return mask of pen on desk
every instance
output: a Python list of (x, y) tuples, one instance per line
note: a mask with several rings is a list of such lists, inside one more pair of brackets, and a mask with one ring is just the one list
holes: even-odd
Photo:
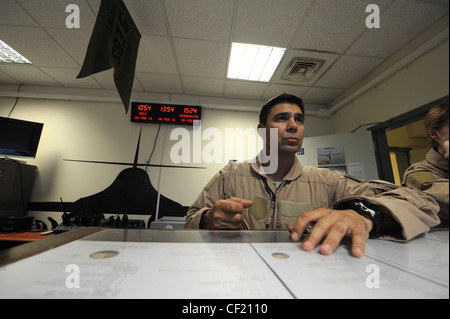
[[(311, 222), (306, 226), (305, 230), (303, 234), (306, 235), (311, 233), (313, 228), (315, 224), (314, 222)], [(249, 229), (246, 223), (244, 222), (246, 221), (242, 221), (241, 224), (241, 229), (246, 230), (248, 230)]]
[(311, 233), (313, 228), (315, 224), (314, 222), (310, 222), (306, 227), (304, 233), (305, 234), (309, 234)]

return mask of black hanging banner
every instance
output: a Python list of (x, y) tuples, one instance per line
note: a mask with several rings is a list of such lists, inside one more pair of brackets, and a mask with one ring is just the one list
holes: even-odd
[(141, 35), (126, 7), (122, 0), (102, 0), (99, 11), (82, 68), (77, 78), (83, 78), (99, 72), (107, 70), (114, 67), (114, 81), (125, 108), (126, 114), (128, 112), (135, 71), (137, 57)]

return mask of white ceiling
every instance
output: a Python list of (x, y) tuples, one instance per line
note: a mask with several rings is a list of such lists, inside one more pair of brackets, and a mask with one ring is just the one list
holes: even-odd
[[(133, 92), (167, 93), (200, 96), (264, 100), (284, 92), (295, 94), (303, 98), (306, 103), (326, 105), (437, 21), (448, 13), (449, 0), (219, 0), (124, 0), (142, 36), (137, 63)], [(84, 79), (76, 79), (82, 65), (101, 0), (0, 0), (0, 38), (33, 62), (33, 65), (12, 65), (0, 63), (0, 84), (27, 85), (115, 90), (112, 71), (106, 71)], [(231, 42), (240, 42), (287, 47), (286, 52), (281, 64), (269, 84), (226, 79), (226, 74)], [(280, 79), (292, 57), (306, 57), (324, 59), (326, 63), (309, 82), (293, 82)], [(381, 29), (368, 29), (364, 23), (368, 15), (365, 11), (367, 4), (376, 3), (381, 11)], [(68, 4), (77, 4), (80, 9), (81, 24), (79, 29), (68, 29), (64, 23), (68, 15), (65, 11)]]

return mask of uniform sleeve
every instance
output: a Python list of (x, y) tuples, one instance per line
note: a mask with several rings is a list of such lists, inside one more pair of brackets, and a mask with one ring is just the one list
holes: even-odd
[(423, 191), (433, 196), (439, 204), (440, 208), (439, 216), (442, 222), (443, 226), (448, 227), (449, 223), (449, 179), (437, 179), (430, 182), (425, 182), (422, 187)]
[(208, 211), (214, 206), (215, 202), (223, 197), (224, 191), (223, 192), (224, 187), (223, 182), (225, 178), (226, 173), (223, 169), (222, 171), (216, 174), (211, 180), (204, 188), (198, 197), (196, 201), (192, 204), (188, 210), (186, 219), (185, 228), (190, 229), (200, 229), (200, 224), (202, 215)]
[(422, 191), (427, 193), (434, 197), (440, 206), (439, 217), (441, 220), (441, 226), (448, 227), (449, 222), (449, 180), (442, 178), (438, 178), (431, 173), (423, 171), (413, 172), (405, 176), (404, 184)]
[(332, 206), (338, 206), (344, 201), (359, 199), (367, 201), (381, 213), (389, 216), (400, 225), (401, 232), (396, 234), (383, 234), (382, 239), (401, 241), (408, 241), (421, 234), (428, 232), (430, 228), (438, 225), (440, 221), (437, 214), (439, 210), (439, 205), (433, 197), (425, 193), (409, 187), (403, 187), (384, 181), (377, 181), (363, 182), (340, 176), (337, 189), (337, 202)]

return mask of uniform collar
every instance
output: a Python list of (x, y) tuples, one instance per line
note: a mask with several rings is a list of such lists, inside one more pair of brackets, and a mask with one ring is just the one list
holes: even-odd
[[(300, 177), (302, 173), (303, 169), (303, 166), (298, 159), (297, 157), (296, 159), (288, 172), (283, 179), (284, 180), (292, 181)], [(256, 173), (267, 178), (267, 175), (264, 173), (264, 169), (260, 161), (259, 162), (259, 157), (256, 157), (256, 160), (252, 162), (251, 166)]]
[(444, 170), (448, 172), (449, 170), (449, 160), (444, 158), (444, 156), (435, 150), (434, 149), (430, 149), (426, 156), (427, 161), (429, 162), (440, 169)]

